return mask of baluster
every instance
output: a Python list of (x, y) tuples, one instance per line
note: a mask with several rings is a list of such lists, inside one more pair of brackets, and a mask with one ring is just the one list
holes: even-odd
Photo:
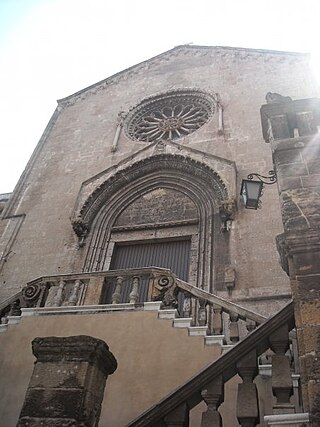
[(246, 319), (246, 328), (249, 335), (252, 332), (256, 329), (256, 322), (252, 320), (248, 319)]
[(223, 427), (221, 415), (217, 409), (224, 400), (224, 385), (222, 375), (220, 375), (211, 382), (207, 387), (201, 391), (201, 395), (203, 399), (207, 405), (207, 411), (202, 413), (201, 427)]
[(187, 403), (183, 403), (172, 411), (165, 417), (164, 418), (165, 425), (168, 427), (188, 427), (189, 425), (189, 409), (187, 405)]
[(7, 317), (8, 313), (4, 313), (6, 314), (1, 315), (0, 324), (2, 325), (6, 325), (8, 323), (8, 319)]
[(293, 386), (290, 367), (290, 363), (289, 359), (285, 354), (289, 347), (289, 336), (288, 325), (283, 325), (281, 328), (269, 336), (269, 340), (271, 348), (275, 353), (272, 357), (272, 391), (277, 400), (273, 407), (274, 414), (294, 413), (294, 406), (290, 402), (290, 397), (293, 393)]
[(239, 318), (238, 314), (234, 312), (230, 312), (229, 317), (230, 315), (230, 324), (229, 328), (230, 334), (230, 341), (233, 343), (239, 341), (239, 333), (238, 318)]
[(238, 373), (244, 382), (238, 384), (237, 405), (237, 412), (236, 412), (239, 423), (242, 427), (255, 427), (259, 422), (259, 411), (257, 389), (255, 383), (252, 382), (258, 373), (257, 355), (255, 350), (253, 350), (240, 360), (237, 364)]
[(64, 298), (64, 291), (66, 283), (65, 281), (61, 279), (59, 283), (58, 289), (56, 294), (53, 300), (53, 304), (52, 305), (53, 307), (57, 307), (61, 306)]
[(192, 295), (191, 300), (191, 308), (192, 326), (195, 326), (197, 323), (197, 316), (198, 304), (198, 300), (194, 297)]
[(124, 277), (120, 276), (119, 275), (116, 279), (116, 285), (114, 293), (112, 295), (112, 304), (119, 304), (121, 301), (121, 294), (122, 286), (124, 281)]
[(184, 293), (183, 308), (183, 317), (187, 318), (191, 317), (191, 301), (190, 294), (188, 293)]
[(77, 279), (75, 282), (73, 289), (68, 301), (68, 305), (74, 306), (76, 305), (78, 301), (80, 288), (82, 283), (81, 280)]
[(212, 326), (213, 334), (217, 335), (221, 335), (223, 330), (222, 313), (222, 307), (218, 305), (214, 304), (213, 303), (212, 310), (213, 308), (213, 313)]
[(198, 318), (198, 322), (199, 326), (205, 326), (207, 323), (206, 303), (206, 300), (203, 299), (199, 299), (199, 303)]
[(137, 303), (139, 296), (139, 292), (138, 290), (140, 282), (140, 278), (139, 276), (135, 276), (133, 277), (132, 286), (132, 290), (130, 294), (129, 295), (129, 301), (132, 305), (133, 304)]
[(8, 314), (10, 316), (20, 316), (21, 314), (20, 302), (18, 301), (14, 301), (10, 306), (10, 310)]

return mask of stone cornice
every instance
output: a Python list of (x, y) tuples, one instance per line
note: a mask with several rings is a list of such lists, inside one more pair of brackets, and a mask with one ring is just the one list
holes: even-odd
[(79, 336), (61, 337), (53, 337), (35, 338), (32, 343), (32, 347), (33, 353), (37, 359), (37, 362), (45, 362), (62, 361), (66, 362), (71, 361), (86, 362), (97, 365), (100, 370), (106, 375), (111, 374), (117, 369), (117, 362), (106, 343), (99, 339), (84, 335)]
[(303, 253), (320, 252), (320, 227), (315, 229), (310, 229), (290, 232), (286, 232), (278, 236), (277, 237), (277, 242), (286, 253), (288, 256), (299, 253)]
[(96, 93), (110, 85), (119, 83), (121, 81), (126, 80), (137, 74), (143, 73), (147, 70), (162, 63), (167, 63), (170, 59), (180, 55), (186, 55), (198, 57), (211, 55), (215, 57), (219, 56), (224, 57), (231, 56), (237, 59), (247, 60), (249, 56), (256, 59), (263, 58), (268, 61), (272, 59), (277, 61), (290, 60), (290, 61), (303, 59), (308, 60), (310, 54), (304, 53), (255, 49), (234, 47), (212, 46), (184, 45), (180, 45), (149, 59), (137, 64), (85, 88), (67, 97), (58, 100), (58, 104), (62, 107), (69, 106), (91, 94)]

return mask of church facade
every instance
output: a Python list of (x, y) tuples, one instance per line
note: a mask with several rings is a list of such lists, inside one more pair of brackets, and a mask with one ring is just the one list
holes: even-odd
[[(67, 398), (71, 393), (62, 374), (57, 384), (34, 383), (35, 376), (46, 378), (46, 363), (59, 363), (44, 357), (35, 365), (44, 369), (33, 375), (32, 341), (39, 337), (94, 337), (107, 343), (118, 364), (109, 369), (103, 402), (91, 410), (91, 425), (119, 427), (127, 425), (176, 389), (189, 382), (222, 356), (244, 376), (238, 361), (245, 357), (241, 345), (248, 332), (260, 333), (261, 347), (256, 353), (250, 384), (261, 393), (249, 425), (245, 423), (248, 415), (234, 410), (237, 390), (239, 402), (247, 396), (234, 378), (234, 367), (225, 373), (226, 394), (231, 400), (220, 409), (225, 426), (269, 425), (268, 415), (304, 413), (299, 388), (299, 369), (293, 364), (298, 352), (294, 331), (285, 340), (285, 355), (278, 351), (276, 335), (283, 321), (288, 323), (287, 333), (294, 326), (287, 308), (292, 298), (292, 290), (283, 260), (279, 261), (276, 239), (283, 231), (283, 199), (279, 198), (277, 185), (265, 186), (260, 210), (247, 210), (239, 197), (241, 182), (251, 174), (267, 175), (276, 165), (280, 188), (285, 189), (282, 174), (292, 186), (294, 175), (286, 172), (275, 148), (271, 150), (269, 142), (299, 137), (308, 137), (309, 112), (319, 111), (316, 102), (307, 105), (294, 100), (315, 99), (317, 88), (310, 71), (307, 54), (223, 47), (180, 46), (108, 78), (61, 100), (13, 193), (5, 202), (0, 223), (0, 304), (2, 327), (0, 337), (1, 371), (5, 392), (0, 407), (0, 413), (7, 426), (26, 425), (39, 418), (54, 419), (49, 410), (37, 415), (30, 402), (45, 402), (40, 390), (50, 387), (50, 408), (57, 400), (56, 393)], [(180, 411), (181, 424), (173, 424), (168, 411), (132, 425), (188, 425), (207, 425), (218, 415), (203, 391), (211, 388), (201, 385), (201, 391), (188, 400), (188, 417)], [(280, 396), (279, 388), (271, 379), (270, 347), (285, 365), (284, 370), (294, 382), (287, 386), (287, 398), (274, 405), (271, 395)], [(295, 105), (295, 114), (302, 120), (284, 130), (283, 105)], [(284, 317), (266, 331), (255, 327), (269, 321), (280, 311)], [(209, 377), (215, 394), (222, 396), (219, 380)], [(56, 419), (73, 421), (75, 416), (61, 413)], [(45, 350), (53, 351), (61, 344), (52, 341)], [(34, 355), (41, 357), (40, 343), (36, 340)], [(180, 396), (173, 394), (176, 406), (181, 408)], [(274, 92), (291, 98), (272, 99)], [(268, 92), (267, 106), (259, 112)], [(76, 345), (64, 340), (65, 349)], [(99, 402), (99, 391), (91, 392)], [(302, 227), (292, 220), (290, 227)], [(292, 169), (298, 173), (300, 163)], [(64, 372), (75, 372), (69, 367)]]

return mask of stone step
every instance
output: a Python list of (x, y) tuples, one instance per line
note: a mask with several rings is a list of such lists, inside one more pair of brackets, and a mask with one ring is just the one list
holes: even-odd
[(210, 346), (219, 344), (221, 347), (224, 345), (225, 336), (223, 335), (208, 335), (206, 336), (205, 337), (205, 345)]
[(191, 325), (192, 318), (175, 318), (173, 321), (173, 327), (180, 328), (189, 328)]
[(207, 326), (191, 326), (189, 327), (188, 328), (189, 336), (203, 336), (205, 337), (207, 333)]
[(222, 347), (221, 350), (221, 354), (223, 354), (230, 350), (230, 349), (234, 347), (234, 345), (227, 344), (226, 346), (225, 344), (220, 347)]
[(176, 309), (166, 309), (164, 310), (159, 310), (158, 313), (158, 318), (161, 319), (175, 319), (178, 315), (178, 313)]

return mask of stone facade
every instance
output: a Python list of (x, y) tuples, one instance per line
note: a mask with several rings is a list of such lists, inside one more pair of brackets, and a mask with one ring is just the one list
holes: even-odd
[[(316, 97), (316, 86), (309, 71), (307, 54), (218, 47), (180, 46), (61, 100), (13, 193), (3, 209), (0, 224), (0, 301), (11, 296), (29, 282), (29, 288), (42, 292), (40, 301), (47, 299), (49, 312), (56, 307), (100, 303), (105, 281), (94, 274), (109, 270), (117, 246), (188, 239), (190, 243), (188, 282), (199, 290), (229, 299), (268, 317), (279, 310), (291, 297), (289, 273), (294, 296), (301, 297), (301, 306), (296, 307), (297, 316), (306, 315), (314, 304), (310, 292), (317, 292), (317, 281), (310, 278), (312, 274), (317, 275), (318, 235), (311, 233), (319, 224), (317, 188), (319, 179), (316, 160), (318, 145), (308, 134), (317, 130), (318, 119), (313, 122), (310, 117), (296, 114), (303, 99)], [(262, 210), (248, 212), (239, 201), (240, 181), (252, 172), (265, 174), (274, 164), (278, 174), (281, 204), (275, 185), (264, 192)], [(125, 353), (128, 346), (138, 354), (134, 360), (141, 364), (135, 341), (148, 316), (139, 312), (139, 321), (134, 330), (123, 324), (122, 332), (130, 329), (132, 334), (119, 337), (115, 324), (106, 332), (100, 318), (99, 335), (109, 343), (108, 333), (118, 342), (125, 336), (129, 344), (119, 346), (128, 374), (135, 368)], [(298, 320), (298, 334), (311, 337), (300, 355), (303, 366), (314, 363), (314, 320), (312, 316), (303, 322)], [(146, 405), (124, 415), (124, 423), (139, 414), (192, 373), (183, 367), (181, 376), (153, 391), (152, 400), (145, 396)], [(88, 316), (88, 325), (81, 324), (69, 313), (63, 334), (80, 333), (79, 328), (87, 329), (92, 336), (95, 326), (93, 316)], [(206, 309), (202, 296), (192, 314), (204, 328)], [(318, 378), (308, 377), (306, 368), (304, 394), (317, 387)], [(230, 312), (233, 338), (239, 339), (238, 314)], [(310, 233), (309, 247), (300, 251), (290, 248), (302, 246), (300, 230)], [(286, 95), (283, 101), (291, 107), (283, 115), (274, 92)], [(75, 274), (75, 279), (62, 278), (55, 287), (55, 275)], [(300, 129), (300, 138), (294, 146), (285, 139), (295, 139), (295, 129)], [(262, 133), (259, 112), (267, 93), (268, 104), (262, 111)], [(114, 382), (119, 393), (127, 379)], [(221, 309), (213, 304), (210, 316), (214, 316)], [(137, 302), (137, 285), (129, 301)], [(196, 367), (201, 368), (207, 359), (207, 352)], [(59, 333), (51, 318), (49, 330)], [(166, 374), (169, 357), (160, 366)], [(316, 415), (316, 400), (308, 409)], [(269, 147), (262, 139), (272, 142), (273, 158)], [(141, 278), (133, 274), (133, 282), (136, 286)], [(157, 356), (153, 351), (154, 360), (147, 367), (151, 371)], [(140, 346), (147, 346), (148, 337), (144, 336)], [(115, 281), (120, 286), (123, 278), (119, 275)], [(283, 271), (276, 248), (277, 243), (279, 248)], [(11, 340), (3, 339), (9, 350)], [(16, 407), (9, 414), (14, 420)], [(174, 363), (170, 368), (173, 373), (177, 368)], [(283, 239), (275, 239), (284, 232)], [(167, 333), (160, 333), (163, 341)]]
[[(89, 247), (96, 244), (92, 238), (93, 228), (86, 237), (87, 243), (79, 248), (79, 241), (70, 224), (70, 218), (77, 219), (78, 210), (99, 187), (110, 184), (117, 173), (127, 175), (130, 168), (146, 158), (162, 154), (170, 157), (179, 154), (182, 164), (186, 158), (208, 166), (220, 181), (224, 189), (224, 197), (237, 199), (240, 180), (252, 171), (263, 172), (271, 166), (270, 151), (262, 142), (258, 112), (266, 94), (270, 89), (299, 99), (315, 95), (315, 86), (307, 70), (308, 56), (300, 54), (244, 49), (181, 46), (59, 101), (57, 109), (47, 127), (12, 197), (3, 213), (2, 221), (7, 225), (1, 241), (1, 248), (14, 254), (1, 267), (0, 294), (2, 298), (9, 296), (35, 277), (42, 275), (96, 268), (108, 268), (107, 257), (104, 265), (92, 264), (88, 259)], [(282, 231), (278, 203), (271, 203), (277, 197), (275, 188), (265, 193), (263, 209), (256, 213), (246, 212), (240, 207), (236, 215), (230, 232), (224, 235), (220, 233), (221, 222), (216, 218), (211, 233), (215, 241), (212, 249), (201, 247), (215, 263), (204, 267), (203, 275), (207, 276), (207, 269), (211, 280), (199, 279), (199, 285), (226, 293), (223, 272), (227, 264), (234, 265), (238, 280), (232, 297), (241, 299), (251, 296), (259, 307), (261, 296), (272, 295), (276, 292), (288, 298), (288, 281), (277, 263), (274, 236)], [(163, 146), (130, 139), (126, 132), (126, 116), (145, 98), (186, 89), (208, 93), (214, 101), (214, 114), (197, 130)], [(116, 205), (108, 226), (112, 227), (117, 223), (116, 212), (124, 208)], [(213, 215), (217, 215), (219, 208), (219, 198), (213, 195)], [(86, 224), (79, 224), (78, 234), (87, 234)], [(159, 176), (154, 185), (155, 189), (163, 187)], [(137, 195), (147, 194), (142, 185)], [(112, 253), (111, 241), (105, 252)], [(225, 248), (222, 255), (218, 248), (221, 244)], [(172, 162), (168, 169), (175, 168)], [(203, 188), (208, 184), (198, 184)], [(117, 139), (114, 150), (115, 135)]]

